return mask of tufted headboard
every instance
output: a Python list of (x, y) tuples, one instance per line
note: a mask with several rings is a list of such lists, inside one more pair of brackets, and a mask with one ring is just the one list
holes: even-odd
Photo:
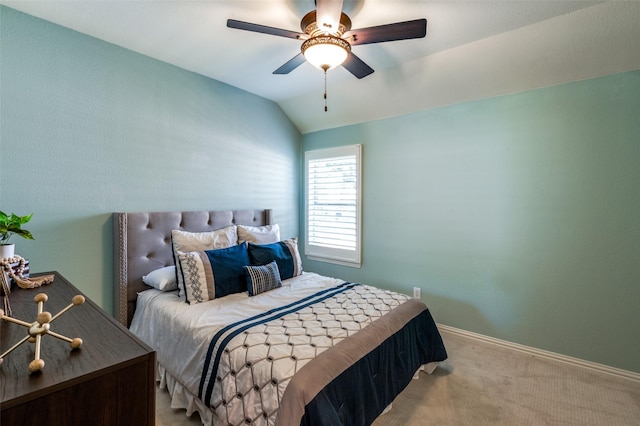
[(142, 276), (156, 269), (174, 264), (171, 245), (171, 231), (175, 229), (196, 232), (211, 231), (235, 224), (256, 226), (272, 224), (271, 209), (259, 210), (159, 212), (113, 213), (114, 255), (114, 316), (124, 325), (128, 327), (135, 311), (137, 294), (149, 287), (142, 282)]

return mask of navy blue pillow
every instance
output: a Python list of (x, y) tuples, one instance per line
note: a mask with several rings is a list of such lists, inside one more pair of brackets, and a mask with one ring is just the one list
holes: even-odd
[(247, 248), (245, 244), (240, 244), (229, 248), (210, 250), (205, 251), (210, 263), (213, 272), (215, 287), (215, 298), (223, 297), (229, 294), (244, 292), (247, 288), (245, 273), (243, 266), (250, 264), (250, 261)]
[(277, 263), (281, 281), (302, 274), (302, 269), (300, 257), (297, 247), (297, 240), (294, 238), (288, 240), (282, 241), (275, 243), (263, 245), (248, 243), (248, 248), (250, 260), (252, 265), (266, 265), (273, 261)]

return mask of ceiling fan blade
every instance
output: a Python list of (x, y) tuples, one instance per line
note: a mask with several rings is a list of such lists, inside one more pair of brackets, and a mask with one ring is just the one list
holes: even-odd
[(300, 39), (306, 37), (303, 33), (271, 27), (247, 22), (228, 19), (227, 22), (227, 27), (237, 29), (249, 31), (283, 37), (296, 39)]
[(344, 38), (353, 37), (349, 41), (351, 45), (359, 45), (376, 43), (400, 40), (420, 38), (425, 37), (426, 33), (427, 20), (425, 18), (416, 20), (395, 23), (353, 30), (345, 33)]
[(273, 72), (273, 74), (287, 74), (292, 71), (306, 61), (302, 53), (300, 53), (295, 56), (287, 62)]
[(341, 0), (316, 0), (316, 19), (317, 25), (320, 30), (335, 34), (339, 29), (339, 25), (342, 11), (343, 1)]
[(363, 78), (369, 75), (375, 71), (352, 52), (351, 52), (345, 61), (342, 65), (345, 68), (356, 77), (359, 79)]

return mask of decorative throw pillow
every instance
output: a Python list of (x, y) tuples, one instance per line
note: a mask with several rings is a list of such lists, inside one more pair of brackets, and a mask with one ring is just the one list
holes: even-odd
[(184, 296), (186, 301), (191, 304), (201, 303), (235, 293), (247, 291), (244, 266), (250, 264), (246, 244), (242, 244), (222, 249), (188, 252), (178, 252), (179, 261), (184, 277)]
[(244, 266), (247, 288), (249, 296), (254, 296), (259, 294), (282, 286), (280, 275), (276, 261), (275, 260), (266, 265), (256, 266)]
[(177, 283), (180, 290), (179, 295), (184, 297), (184, 274), (181, 268), (178, 259), (178, 252), (184, 253), (214, 249), (226, 248), (235, 245), (237, 240), (237, 226), (231, 225), (214, 231), (198, 232), (192, 232), (177, 230), (172, 230), (171, 236), (174, 261), (176, 268)]
[(265, 265), (273, 261), (277, 262), (281, 280), (284, 280), (302, 274), (302, 264), (297, 244), (297, 238), (292, 238), (287, 240), (265, 245), (248, 244), (249, 254), (252, 265)]
[(176, 277), (176, 269), (173, 265), (157, 269), (142, 277), (143, 282), (148, 285), (153, 287), (161, 291), (172, 291), (178, 289)]
[(257, 227), (238, 225), (237, 227), (238, 239), (238, 243), (250, 242), (256, 244), (268, 244), (280, 241), (280, 232), (278, 223), (272, 225), (268, 225)]

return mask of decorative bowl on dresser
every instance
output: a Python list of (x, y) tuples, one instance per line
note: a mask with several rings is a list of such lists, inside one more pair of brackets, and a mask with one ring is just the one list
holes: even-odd
[[(155, 352), (132, 334), (116, 320), (87, 298), (85, 303), (70, 310), (55, 320), (52, 329), (59, 333), (81, 338), (84, 342), (79, 349), (72, 349), (69, 344), (51, 336), (42, 336), (40, 357), (46, 362), (42, 371), (31, 374), (28, 367), (34, 356), (34, 344), (25, 342), (6, 356), (0, 368), (0, 424), (25, 426), (114, 425), (142, 425), (153, 426), (155, 422)], [(27, 321), (35, 321), (36, 305), (33, 300), (38, 293), (48, 294), (45, 310), (54, 314), (67, 306), (75, 295), (82, 293), (57, 272), (48, 272), (56, 275), (53, 283), (35, 289), (17, 289), (10, 294), (13, 317)], [(4, 353), (14, 344), (25, 337), (25, 328), (6, 321), (0, 321), (0, 353)]]

